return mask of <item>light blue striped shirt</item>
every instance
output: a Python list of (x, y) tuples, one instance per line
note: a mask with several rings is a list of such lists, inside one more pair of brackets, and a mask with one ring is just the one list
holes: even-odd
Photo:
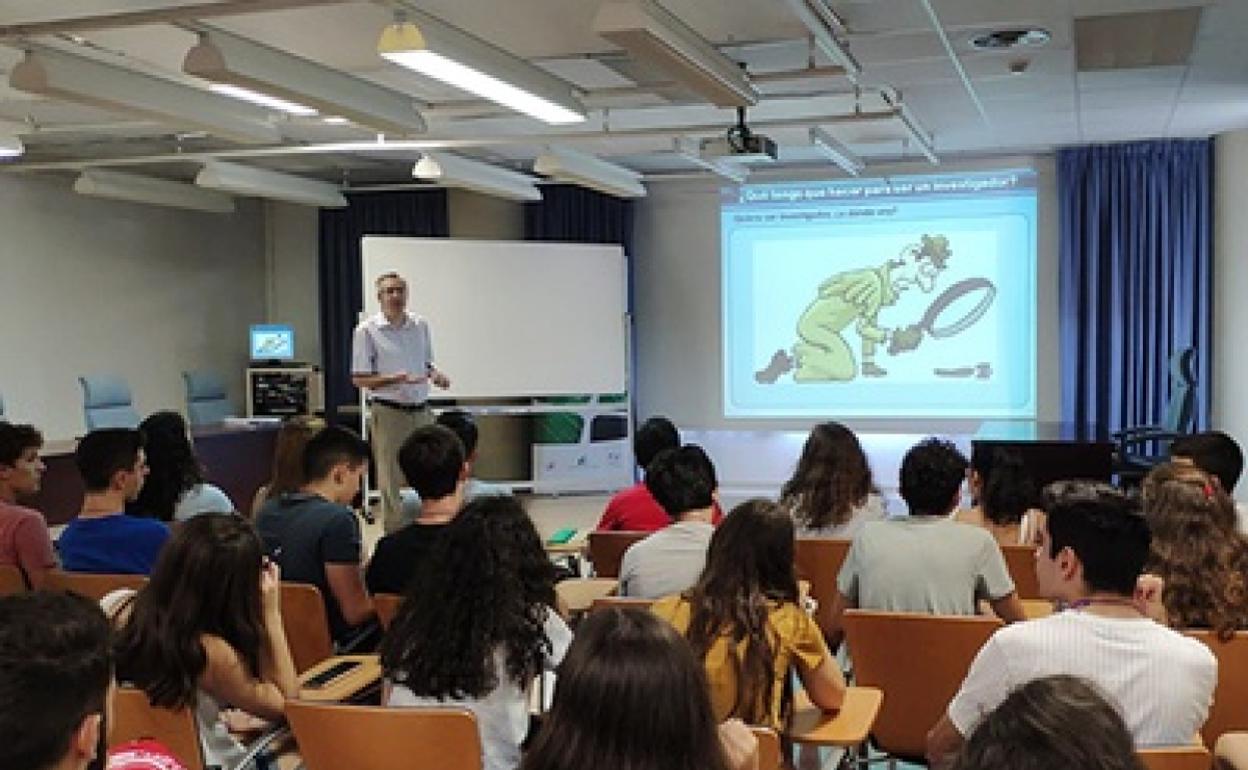
[[(433, 363), (433, 352), (428, 324), (424, 319), (409, 313), (402, 325), (392, 325), (380, 311), (360, 323), (355, 330), (353, 340), (352, 375), (394, 374), (400, 372), (425, 376)], [(411, 404), (423, 403), (429, 396), (429, 382), (418, 383), (400, 383), (372, 389), (371, 393), (377, 397), (396, 402)]]

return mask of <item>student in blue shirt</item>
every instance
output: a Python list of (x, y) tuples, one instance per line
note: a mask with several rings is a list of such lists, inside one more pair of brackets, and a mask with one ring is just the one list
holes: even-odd
[(148, 473), (141, 432), (131, 429), (100, 429), (92, 432), (82, 439), (76, 451), (75, 460), (87, 491), (78, 517), (69, 523), (57, 543), (64, 570), (76, 572), (149, 575), (159, 552), (169, 535), (169, 528), (158, 520), (128, 516), (124, 512), (127, 503), (136, 500)]

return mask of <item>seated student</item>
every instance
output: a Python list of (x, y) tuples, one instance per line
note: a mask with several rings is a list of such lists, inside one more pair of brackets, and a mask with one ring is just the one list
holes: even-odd
[(19, 499), (34, 495), (39, 491), (45, 467), (39, 455), (43, 442), (41, 433), (31, 425), (15, 425), (0, 420), (0, 564), (14, 565), (20, 568), (30, 586), (36, 589), (43, 587), (46, 572), (56, 566), (53, 549), (46, 521), (38, 511), (19, 505)]
[(33, 592), (0, 597), (0, 737), (0, 768), (7, 770), (83, 770), (103, 767), (114, 688), (110, 630), (105, 616), (92, 601), (71, 593)]
[[(511, 489), (505, 485), (486, 482), (476, 478), (472, 475), (476, 460), (479, 432), (472, 415), (462, 410), (449, 410), (438, 415), (434, 423), (450, 430), (459, 440), (463, 448), (468, 476), (464, 484), (463, 502), (468, 502), (480, 496), (489, 495), (511, 495)], [(423, 497), (409, 478), (408, 484), (412, 486), (415, 494), (409, 494), (404, 490), (403, 514), (406, 521), (414, 521), (420, 518)]]
[(794, 565), (795, 538), (792, 517), (778, 506), (765, 500), (751, 500), (734, 508), (715, 532), (710, 544), (705, 569), (694, 586), (683, 594), (662, 599), (651, 606), (654, 613), (669, 622), (690, 641), (694, 654), (706, 667), (715, 719), (739, 718), (750, 724), (780, 729), (791, 711), (786, 683), (793, 668), (815, 706), (831, 711), (840, 708), (846, 688), (842, 674), (818, 627), (800, 603)]
[(340, 646), (348, 646), (374, 630), (364, 625), (375, 616), (372, 600), (365, 587), (362, 572), (362, 540), (359, 522), (350, 505), (360, 491), (362, 478), (367, 469), (370, 453), (368, 444), (346, 428), (328, 427), (311, 439), (306, 446), (303, 459), (304, 484), (298, 492), (286, 494), (265, 504), (258, 513), (256, 526), (269, 552), (281, 567), (284, 581), (314, 584), (320, 591), (326, 607), (333, 639)]
[(75, 460), (86, 490), (80, 514), (66, 526), (57, 544), (64, 569), (68, 571), (94, 573), (149, 574), (169, 534), (168, 526), (158, 520), (129, 516), (124, 513), (125, 505), (137, 498), (148, 472), (141, 433), (134, 429), (112, 428), (93, 431), (81, 440), (76, 451)]
[(909, 516), (867, 523), (853, 542), (838, 577), (838, 592), (831, 611), (831, 627), (825, 630), (834, 649), (843, 635), (841, 620), (845, 610), (852, 608), (948, 615), (975, 615), (978, 601), (986, 599), (995, 613), (1008, 623), (1023, 619), (1023, 611), (996, 540), (985, 530), (949, 520), (949, 514), (957, 505), (967, 461), (952, 444), (932, 437), (909, 449), (900, 468), (900, 492), (909, 509)]
[(148, 584), (136, 593), (127, 589), (112, 593), (103, 602), (119, 629), (115, 643), (118, 680), (144, 690), (153, 705), (169, 709), (188, 708), (194, 712), (206, 764), (233, 770), (246, 753), (242, 744), (229, 732), (221, 714), (226, 705), (267, 720), (281, 720), (286, 699), (299, 696), (298, 680), (285, 637), (280, 609), (280, 571), (263, 554), (263, 544), (250, 523), (234, 514), (205, 514), (182, 524), (174, 533), (159, 560)]
[(552, 708), (524, 757), (520, 770), (585, 770), (591, 768), (641, 770), (745, 770), (758, 767), (757, 742), (749, 728), (736, 718), (716, 726), (703, 669), (685, 642), (665, 623), (644, 611), (612, 608), (592, 612), (583, 620), (559, 670)]
[[(609, 502), (597, 526), (599, 531), (655, 531), (667, 527), (671, 522), (670, 517), (655, 499), (643, 481), (617, 493)], [(665, 417), (656, 416), (649, 419), (638, 429), (633, 442), (636, 462), (644, 471), (661, 451), (680, 447), (680, 437), (675, 425)], [(722, 517), (717, 501), (714, 505), (713, 523), (718, 524)]]
[(794, 516), (800, 536), (815, 536), (852, 539), (867, 521), (879, 520), (886, 517), (885, 503), (873, 481), (871, 469), (857, 437), (851, 430), (836, 422), (824, 422), (812, 428), (792, 476), (781, 490), (780, 504)]
[(439, 425), (428, 425), (415, 430), (399, 450), (398, 463), (409, 485), (414, 488), (424, 502), (415, 521), (381, 538), (366, 571), (366, 582), (370, 593), (403, 594), (416, 568), (425, 561), (463, 505), (469, 468), (460, 440), (449, 430)]
[(644, 484), (669, 518), (668, 526), (631, 545), (623, 554), (619, 574), (619, 595), (632, 597), (656, 598), (683, 591), (695, 583), (704, 566), (707, 548), (714, 532), (712, 521), (717, 492), (717, 481), (713, 465), (702, 449), (694, 444), (661, 452), (650, 464)]
[(484, 770), (511, 770), (520, 763), (520, 747), (529, 727), (529, 686), (536, 675), (560, 663), (571, 640), (571, 631), (555, 611), (554, 569), (544, 551), (539, 536), (520, 503), (510, 496), (486, 496), (469, 503), (432, 554), (421, 562), (381, 646), (381, 661), (388, 681), (383, 700), (389, 706), (458, 706), (474, 712), (481, 735)]
[[(1218, 479), (1227, 495), (1231, 497), (1244, 468), (1244, 456), (1237, 442), (1229, 435), (1220, 431), (1208, 431), (1178, 438), (1170, 445), (1170, 455), (1173, 460), (1189, 462)], [(1248, 535), (1248, 507), (1236, 501), (1237, 528), (1241, 534)]]
[(975, 729), (953, 763), (952, 770), (1054, 770), (1058, 768), (1073, 770), (1145, 770), (1121, 716), (1092, 683), (1075, 677), (1057, 675), (1032, 680), (1010, 693), (996, 709), (986, 715)]
[(1062, 674), (1086, 678), (1099, 687), (1122, 714), (1137, 748), (1189, 744), (1207, 717), (1217, 676), (1217, 662), (1207, 646), (1149, 619), (1134, 594), (1149, 550), (1149, 530), (1135, 503), (1116, 489), (1094, 482), (1062, 482), (1045, 489), (1045, 516), (1036, 553), (1036, 573), (1042, 594), (1065, 603), (1068, 608), (1061, 613), (999, 629), (980, 650), (946, 713), (928, 735), (928, 761), (934, 766), (955, 753), (983, 716), (997, 707), (1013, 689), (1036, 678)]
[(1177, 629), (1211, 629), (1226, 641), (1238, 630), (1248, 628), (1248, 541), (1236, 535), (1234, 505), (1211, 475), (1189, 464), (1163, 463), (1150, 472), (1143, 482), (1143, 508), (1152, 536), (1146, 572), (1161, 579), (1161, 611), (1154, 618)]
[(959, 510), (953, 520), (986, 529), (1000, 545), (1034, 545), (1040, 510), (1040, 495), (1035, 483), (1026, 472), (1021, 458), (1015, 453), (1007, 450), (976, 445), (972, 452), (968, 482), (973, 505), (971, 509)]
[(258, 489), (250, 508), (250, 516), (254, 519), (264, 504), (285, 494), (297, 492), (304, 483), (303, 470), (303, 453), (308, 441), (326, 426), (325, 421), (319, 418), (302, 415), (297, 415), (284, 419), (276, 437), (272, 475), (269, 481)]
[(163, 411), (152, 414), (141, 422), (139, 428), (144, 437), (144, 447), (150, 472), (137, 498), (127, 506), (127, 512), (132, 515), (155, 518), (165, 522), (182, 521), (203, 513), (233, 513), (236, 507), (220, 488), (204, 480), (204, 471), (193, 450), (184, 418), (176, 412)]

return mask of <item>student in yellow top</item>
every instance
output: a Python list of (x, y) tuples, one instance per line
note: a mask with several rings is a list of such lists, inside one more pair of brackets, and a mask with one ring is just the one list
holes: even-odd
[(754, 499), (738, 506), (726, 517), (711, 539), (705, 568), (695, 586), (683, 594), (658, 600), (651, 609), (685, 636), (705, 666), (716, 721), (737, 716), (749, 724), (780, 728), (792, 707), (785, 695), (785, 680), (793, 667), (814, 704), (828, 711), (839, 709), (845, 693), (845, 681), (813, 618), (800, 605), (794, 565), (794, 531), (792, 517), (773, 502)]

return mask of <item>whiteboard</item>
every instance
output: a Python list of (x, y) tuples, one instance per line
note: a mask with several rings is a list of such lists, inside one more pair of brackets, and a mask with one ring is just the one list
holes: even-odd
[(429, 321), (436, 365), (450, 377), (453, 386), (447, 391), (433, 390), (433, 398), (487, 398), (624, 392), (626, 388), (626, 266), (621, 246), (609, 245), (367, 236), (362, 241), (364, 314), (380, 312), (375, 289), (375, 277), (391, 270), (409, 281), (409, 311)]

